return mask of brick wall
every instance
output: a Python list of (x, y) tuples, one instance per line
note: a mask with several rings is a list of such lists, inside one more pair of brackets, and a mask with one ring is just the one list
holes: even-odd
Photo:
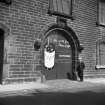
[(99, 28), (101, 27), (96, 25), (97, 19), (97, 0), (74, 0), (73, 12), (74, 20), (75, 21), (69, 21), (69, 25), (73, 28), (76, 33), (77, 37), (78, 36), (80, 43), (84, 48), (84, 50), (81, 55), (82, 57), (83, 55), (83, 59), (85, 62), (86, 67), (85, 68), (85, 76), (90, 76), (88, 77), (92, 76), (94, 77), (99, 76), (96, 74), (100, 74), (98, 75), (102, 76), (104, 72), (104, 76), (105, 75), (105, 71), (103, 70), (97, 70), (95, 69), (96, 63), (96, 41), (104, 36), (103, 35), (101, 28)]
[[(56, 16), (50, 16), (47, 14), (48, 8), (48, 0), (13, 0), (12, 5), (9, 6), (2, 3), (0, 3), (0, 23), (4, 24), (6, 26), (10, 29), (10, 32), (8, 36), (5, 36), (5, 40), (6, 58), (7, 63), (5, 64), (7, 69), (3, 71), (5, 71), (7, 75), (3, 77), (4, 82), (7, 83), (19, 81), (17, 82), (32, 81), (38, 80), (36, 79), (40, 77), (41, 64), (40, 63), (40, 51), (34, 51), (34, 46), (33, 46), (36, 39), (40, 37), (40, 34), (42, 34), (44, 29), (51, 24), (54, 24), (56, 20)], [(73, 3), (73, 15), (74, 19), (73, 21), (69, 19), (68, 20), (68, 26), (74, 30), (80, 41), (80, 44), (85, 48), (81, 55), (83, 56), (86, 66), (85, 71), (87, 72), (92, 71), (96, 72), (95, 68), (96, 62), (96, 40), (102, 36), (100, 32), (100, 30), (98, 26), (96, 26), (97, 14), (97, 0), (74, 0)]]
[(2, 3), (0, 3), (0, 22), (6, 25), (10, 30), (10, 32), (8, 37), (9, 38), (5, 37), (5, 43), (7, 43), (5, 46), (6, 51), (5, 53), (7, 54), (6, 59), (7, 61), (5, 65), (4, 64), (4, 69), (9, 69), (7, 70), (3, 70), (5, 71), (4, 74), (6, 73), (8, 75), (4, 76), (3, 77), (3, 81), (4, 79), (5, 83), (16, 82), (16, 81), (20, 82), (29, 81), (34, 81), (38, 78), (39, 78), (40, 73), (40, 69), (38, 70), (36, 70), (36, 64), (38, 67), (40, 61), (38, 57), (40, 53), (41, 52), (35, 51), (34, 50), (34, 42), (38, 36), (39, 33), (42, 28), (48, 23), (47, 20), (49, 19), (49, 21), (51, 20), (50, 17), (48, 18), (47, 9), (46, 7), (48, 7), (48, 1), (40, 0), (42, 1), (36, 0), (13, 0), (12, 5), (9, 6)]
[(96, 1), (98, 0), (92, 0), (94, 1), (90, 0), (86, 1), (87, 0), (74, 0), (74, 7), (72, 8), (74, 8), (73, 12), (74, 10), (73, 14), (75, 19), (72, 23), (72, 26), (75, 31), (76, 32), (78, 37), (80, 41), (80, 43), (84, 48), (84, 52), (83, 50), (82, 55), (84, 59), (86, 66), (85, 70), (89, 71), (90, 69), (90, 71), (95, 69), (96, 57), (96, 41), (99, 35), (99, 30), (97, 26), (96, 27), (97, 15), (97, 3)]

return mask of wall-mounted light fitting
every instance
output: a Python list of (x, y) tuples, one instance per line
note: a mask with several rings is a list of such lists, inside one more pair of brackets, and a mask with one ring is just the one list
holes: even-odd
[(41, 45), (41, 41), (36, 40), (34, 44), (34, 48), (36, 52), (37, 51), (40, 49)]

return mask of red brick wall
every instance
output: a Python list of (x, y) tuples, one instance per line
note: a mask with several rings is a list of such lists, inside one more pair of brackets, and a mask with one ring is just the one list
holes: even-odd
[[(48, 9), (48, 0), (13, 0), (12, 5), (8, 6), (2, 3), (0, 3), (0, 23), (2, 23), (7, 26), (10, 30), (9, 36), (4, 38), (6, 43), (7, 41), (7, 47), (5, 44), (5, 46), (7, 50), (7, 64), (8, 70), (4, 70), (8, 73), (7, 74), (4, 78), (4, 81), (7, 83), (14, 82), (19, 81), (17, 82), (31, 81), (35, 81), (39, 77), (41, 68), (40, 63), (40, 51), (34, 51), (34, 41), (38, 38), (40, 34), (43, 34), (44, 30), (48, 26), (55, 23), (57, 17), (53, 16), (49, 16), (47, 13)], [(97, 0), (74, 0), (73, 3), (73, 14), (74, 20), (72, 20), (68, 19), (68, 26), (72, 28), (74, 30), (80, 41), (80, 44), (84, 46), (84, 50), (81, 55), (82, 55), (86, 65), (85, 71), (88, 72), (95, 71), (96, 59), (96, 40), (102, 36), (101, 34), (98, 26), (96, 26), (97, 16)]]

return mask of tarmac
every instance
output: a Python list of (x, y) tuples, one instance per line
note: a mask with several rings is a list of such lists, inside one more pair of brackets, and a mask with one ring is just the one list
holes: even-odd
[(105, 78), (89, 78), (91, 79), (86, 79), (82, 82), (78, 81), (74, 81), (66, 79), (49, 80), (45, 81), (42, 83), (35, 82), (29, 83), (16, 84), (6, 85), (1, 85), (0, 88), (0, 105), (37, 105), (104, 105), (105, 103)]

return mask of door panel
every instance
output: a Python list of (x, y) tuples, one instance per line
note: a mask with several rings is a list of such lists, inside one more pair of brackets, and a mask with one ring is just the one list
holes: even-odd
[(46, 79), (64, 79), (68, 78), (68, 73), (70, 76), (72, 69), (72, 51), (71, 47), (69, 43), (66, 39), (67, 38), (63, 37), (62, 33), (60, 33), (56, 31), (55, 31), (51, 33), (50, 34), (47, 38), (45, 43), (47, 44), (48, 43), (53, 43), (55, 46), (55, 55), (54, 68), (50, 70), (48, 70), (45, 68), (44, 67), (44, 72)]
[(56, 79), (57, 77), (56, 73), (56, 69), (55, 68), (57, 67), (54, 68), (50, 70), (49, 70), (45, 68), (44, 69), (44, 74), (46, 79), (49, 80)]
[(60, 63), (57, 63), (57, 79), (64, 79), (68, 78), (68, 74), (70, 74), (70, 66), (72, 66), (68, 63), (62, 63), (64, 62)]

